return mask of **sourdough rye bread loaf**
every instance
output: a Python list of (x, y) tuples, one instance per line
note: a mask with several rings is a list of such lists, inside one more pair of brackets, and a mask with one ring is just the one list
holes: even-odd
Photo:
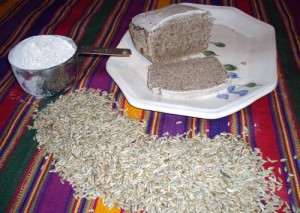
[(228, 73), (221, 63), (214, 57), (209, 57), (201, 58), (197, 57), (184, 60), (179, 60), (175, 62), (169, 63), (158, 63), (150, 65), (148, 68), (147, 84), (149, 89), (156, 95), (161, 95), (165, 97), (178, 98), (187, 98), (205, 96), (223, 89), (230, 85), (231, 81), (230, 77)]
[(157, 10), (141, 13), (133, 18), (129, 26), (129, 31), (135, 48), (146, 58), (153, 63), (175, 60), (183, 57), (190, 56), (200, 53), (208, 47), (208, 44), (212, 27), (213, 19), (209, 12), (190, 6), (179, 4), (175, 4)]

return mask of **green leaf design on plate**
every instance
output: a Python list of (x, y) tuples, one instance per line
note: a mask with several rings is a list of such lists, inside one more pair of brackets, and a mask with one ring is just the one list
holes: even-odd
[(211, 43), (218, 47), (225, 47), (226, 45), (224, 43), (218, 42), (209, 42)]
[(262, 84), (258, 84), (253, 82), (246, 84), (243, 85), (239, 84), (236, 86), (244, 86), (250, 88), (252, 88), (258, 86), (262, 86)]
[(207, 50), (208, 51), (204, 51), (202, 52), (205, 56), (209, 57), (207, 56), (217, 56), (215, 52)]
[(245, 86), (251, 88), (257, 86), (263, 86), (261, 84), (257, 84), (252, 82), (250, 83), (249, 83), (243, 86)]
[(224, 66), (226, 70), (231, 71), (237, 70), (237, 67), (233, 65), (229, 64), (224, 64), (226, 65), (222, 65)]

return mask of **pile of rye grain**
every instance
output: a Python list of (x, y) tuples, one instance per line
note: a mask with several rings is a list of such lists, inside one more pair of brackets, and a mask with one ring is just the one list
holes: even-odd
[(243, 139), (225, 133), (210, 139), (203, 135), (199, 134), (192, 138), (183, 135), (172, 137), (166, 134), (162, 137), (145, 134), (145, 123), (125, 117), (123, 111), (111, 108), (114, 101), (112, 96), (96, 90), (81, 90), (63, 96), (36, 114), (33, 128), (37, 130), (36, 137), (40, 147), (53, 156), (55, 172), (59, 174), (62, 180), (68, 181), (74, 188), (74, 196), (88, 199), (101, 198), (104, 204), (111, 208), (117, 207), (136, 212), (143, 210), (150, 212), (274, 212), (284, 206), (285, 210), (289, 212), (289, 206), (274, 193), (282, 187), (282, 183), (274, 174), (273, 167), (264, 168), (265, 161), (259, 149), (252, 149), (248, 147)]

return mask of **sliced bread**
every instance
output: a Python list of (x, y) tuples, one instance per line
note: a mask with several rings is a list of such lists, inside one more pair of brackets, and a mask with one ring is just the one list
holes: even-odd
[(228, 73), (221, 63), (214, 57), (208, 57), (202, 58), (198, 57), (184, 60), (180, 60), (175, 62), (169, 63), (158, 63), (150, 65), (148, 68), (147, 84), (149, 89), (155, 94), (164, 96), (166, 97), (187, 98), (203, 96), (216, 92), (225, 88), (229, 85), (231, 81), (230, 77)]

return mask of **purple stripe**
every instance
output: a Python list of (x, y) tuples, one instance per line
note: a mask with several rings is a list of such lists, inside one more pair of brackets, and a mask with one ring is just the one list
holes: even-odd
[(243, 130), (243, 125), (242, 120), (241, 111), (237, 111), (239, 112), (236, 112), (236, 116), (237, 120), (236, 119), (237, 124), (236, 129), (236, 133), (237, 135), (241, 135)]
[(151, 134), (151, 131), (152, 127), (154, 124), (153, 120), (155, 112), (153, 111), (149, 111), (149, 113), (147, 123), (146, 130), (146, 134)]
[(222, 6), (223, 5), (223, 1), (221, 0), (212, 0), (211, 3), (211, 5)]
[(66, 200), (70, 202), (66, 202), (64, 207), (63, 212), (67, 212), (70, 208), (72, 204), (74, 196), (73, 197), (74, 192), (73, 189), (70, 189)]
[(77, 203), (78, 207), (78, 212), (82, 212), (82, 208), (84, 205), (84, 199), (81, 199), (80, 202)]
[(293, 17), (297, 32), (300, 32), (300, 12), (299, 14), (300, 3), (299, 1), (291, 0), (285, 0), (286, 2), (292, 17)]
[[(160, 136), (167, 132), (172, 136), (176, 136), (178, 134), (182, 134), (188, 130), (189, 128), (189, 120), (188, 118), (184, 116), (180, 116), (172, 114), (163, 113), (161, 117), (161, 119), (160, 123), (162, 124), (160, 128), (159, 134)], [(176, 124), (177, 121), (181, 122), (180, 124)]]
[(66, 207), (69, 207), (70, 203), (71, 201), (72, 203), (72, 196), (70, 199), (70, 193), (73, 194), (73, 190), (71, 186), (68, 182), (65, 181), (63, 185), (60, 181), (60, 177), (55, 173), (48, 173), (48, 175), (45, 183), (42, 188), (34, 209), (34, 212), (44, 213), (59, 212), (65, 212)]
[(35, 24), (32, 27), (26, 36), (27, 37), (35, 35), (41, 34), (41, 31), (44, 27), (45, 26), (50, 23), (50, 21), (53, 17), (53, 16), (59, 8), (63, 5), (64, 1), (55, 1), (51, 3), (45, 11), (43, 7), (39, 18)]
[[(36, 204), (35, 202), (34, 210), (35, 212), (39, 212), (40, 207), (41, 203), (41, 200), (43, 200), (48, 187), (53, 174), (54, 173), (50, 173), (48, 172), (46, 180), (44, 183), (44, 184), (38, 198)], [(52, 170), (54, 167), (55, 166), (52, 166)]]
[[(8, 61), (7, 57), (0, 57), (0, 79), (1, 79), (8, 73), (6, 72), (11, 72), (11, 67)], [(0, 35), (1, 37), (1, 33)]]
[(85, 199), (82, 199), (80, 203), (80, 205), (78, 209), (78, 212), (84, 212), (84, 210), (86, 207), (88, 203), (89, 202)]
[(212, 138), (219, 134), (223, 132), (228, 132), (228, 117), (225, 117), (221, 118), (212, 120), (208, 120), (209, 132), (208, 134), (210, 138)]
[[(179, 3), (185, 2), (183, 3), (194, 3), (198, 4), (202, 1), (196, 0), (185, 0)], [(174, 3), (178, 3), (180, 1), (174, 1)]]
[[(48, 171), (47, 177), (45, 181), (41, 191), (40, 192), (39, 196), (35, 205), (35, 207), (34, 211), (37, 212), (39, 211), (41, 203), (41, 199), (42, 201), (44, 197), (50, 182), (51, 177), (53, 174), (54, 173), (49, 173)], [(54, 167), (53, 165), (51, 169), (55, 168)]]
[(86, 212), (87, 210), (88, 205), (88, 201), (86, 200), (84, 200), (84, 204), (83, 208), (78, 212)]
[(107, 85), (106, 89), (103, 90), (105, 91), (109, 91), (107, 92), (112, 93), (115, 83), (111, 78), (110, 79), (107, 83)]
[(203, 120), (205, 119), (197, 118), (195, 121), (195, 133), (201, 133), (202, 127), (202, 120)]
[[(98, 62), (97, 67), (94, 68), (92, 77), (89, 77), (87, 82), (86, 84), (88, 88), (95, 88), (100, 89), (104, 91), (109, 91), (112, 80), (111, 78), (106, 71), (105, 66), (108, 59), (108, 58), (109, 57), (105, 56), (101, 58), (99, 64)], [(96, 58), (92, 60), (91, 60), (90, 64), (96, 60), (97, 60)]]

